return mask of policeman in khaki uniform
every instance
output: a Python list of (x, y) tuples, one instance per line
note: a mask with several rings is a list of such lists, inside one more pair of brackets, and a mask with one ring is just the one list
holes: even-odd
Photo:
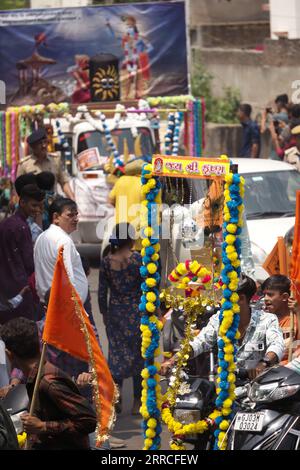
[(294, 165), (298, 172), (300, 172), (300, 125), (298, 125), (291, 130), (291, 135), (295, 135), (296, 141), (296, 146), (292, 147), (285, 151), (284, 157), (284, 161), (285, 161), (290, 164)]
[(31, 173), (37, 174), (46, 171), (52, 172), (55, 177), (55, 193), (57, 183), (60, 184), (66, 196), (74, 200), (74, 194), (69, 184), (70, 179), (67, 173), (62, 168), (60, 157), (47, 153), (47, 136), (45, 128), (39, 128), (30, 135), (27, 139), (28, 144), (31, 146), (32, 154), (26, 157), (19, 162), (17, 173), (17, 177), (24, 174)]

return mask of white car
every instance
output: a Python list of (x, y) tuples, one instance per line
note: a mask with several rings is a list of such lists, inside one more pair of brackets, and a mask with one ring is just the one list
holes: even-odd
[[(242, 158), (232, 159), (233, 163), (238, 165), (238, 173), (245, 177), (245, 211), (255, 270), (255, 278), (260, 281), (267, 278), (268, 274), (261, 266), (273, 248), (279, 236), (285, 237), (291, 230), (295, 223), (296, 192), (300, 187), (300, 175), (293, 166), (284, 162), (267, 159), (254, 159)], [(172, 236), (176, 257), (181, 261), (191, 258), (191, 253), (189, 248), (183, 244), (180, 235), (182, 230), (180, 225), (181, 213), (179, 210), (179, 216), (173, 227)], [(194, 180), (192, 180), (192, 206), (189, 218), (194, 217), (194, 208), (201, 205), (207, 189), (205, 180)], [(203, 238), (198, 234), (198, 239), (201, 245)]]

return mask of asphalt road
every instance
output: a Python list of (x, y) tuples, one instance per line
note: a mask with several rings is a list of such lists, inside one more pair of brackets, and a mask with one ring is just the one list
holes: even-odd
[[(131, 379), (126, 379), (123, 384), (122, 397), (122, 413), (118, 415), (114, 430), (112, 434), (116, 437), (125, 440), (127, 445), (126, 448), (119, 450), (139, 450), (143, 448), (143, 439), (141, 429), (142, 416), (131, 416), (130, 412), (131, 410), (133, 399), (133, 391)], [(89, 280), (92, 302), (93, 313), (100, 339), (102, 348), (107, 358), (108, 344), (105, 329), (99, 309), (97, 299), (98, 278), (99, 272), (98, 268), (92, 267)], [(169, 450), (169, 446), (168, 444), (170, 436), (168, 431), (164, 425), (161, 450)]]

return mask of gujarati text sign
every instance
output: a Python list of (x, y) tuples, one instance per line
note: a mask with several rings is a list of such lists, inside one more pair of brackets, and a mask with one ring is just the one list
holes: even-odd
[(153, 174), (160, 176), (195, 178), (209, 179), (224, 178), (226, 174), (229, 174), (230, 170), (230, 161), (219, 158), (207, 158), (183, 157), (158, 155), (154, 155), (152, 160), (153, 166)]

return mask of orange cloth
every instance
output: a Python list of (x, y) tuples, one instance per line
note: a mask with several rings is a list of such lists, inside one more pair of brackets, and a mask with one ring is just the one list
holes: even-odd
[(90, 364), (92, 368), (94, 367), (96, 372), (97, 384), (94, 383), (94, 397), (98, 422), (97, 431), (97, 440), (96, 445), (100, 446), (107, 438), (114, 419), (115, 413), (114, 407), (117, 397), (117, 390), (112, 378), (109, 368), (99, 345), (88, 317), (85, 311), (79, 296), (69, 279), (63, 260), (63, 246), (59, 251), (55, 267), (49, 302), (46, 317), (43, 335), (43, 341), (52, 345)]
[(292, 252), (290, 274), (290, 278), (292, 282), (292, 292), (298, 303), (300, 303), (300, 192), (299, 189), (296, 193), (296, 215), (294, 231), (294, 235)]
[[(278, 317), (279, 325), (283, 333), (284, 340), (285, 346), (285, 352), (283, 357), (280, 363), (282, 365), (284, 365), (288, 363), (288, 354), (290, 342), (290, 313), (282, 318)], [(299, 340), (299, 332), (297, 320), (297, 317), (294, 313), (294, 330), (293, 341)], [(297, 349), (298, 351), (298, 346), (299, 345), (295, 344), (292, 349), (293, 355)]]

